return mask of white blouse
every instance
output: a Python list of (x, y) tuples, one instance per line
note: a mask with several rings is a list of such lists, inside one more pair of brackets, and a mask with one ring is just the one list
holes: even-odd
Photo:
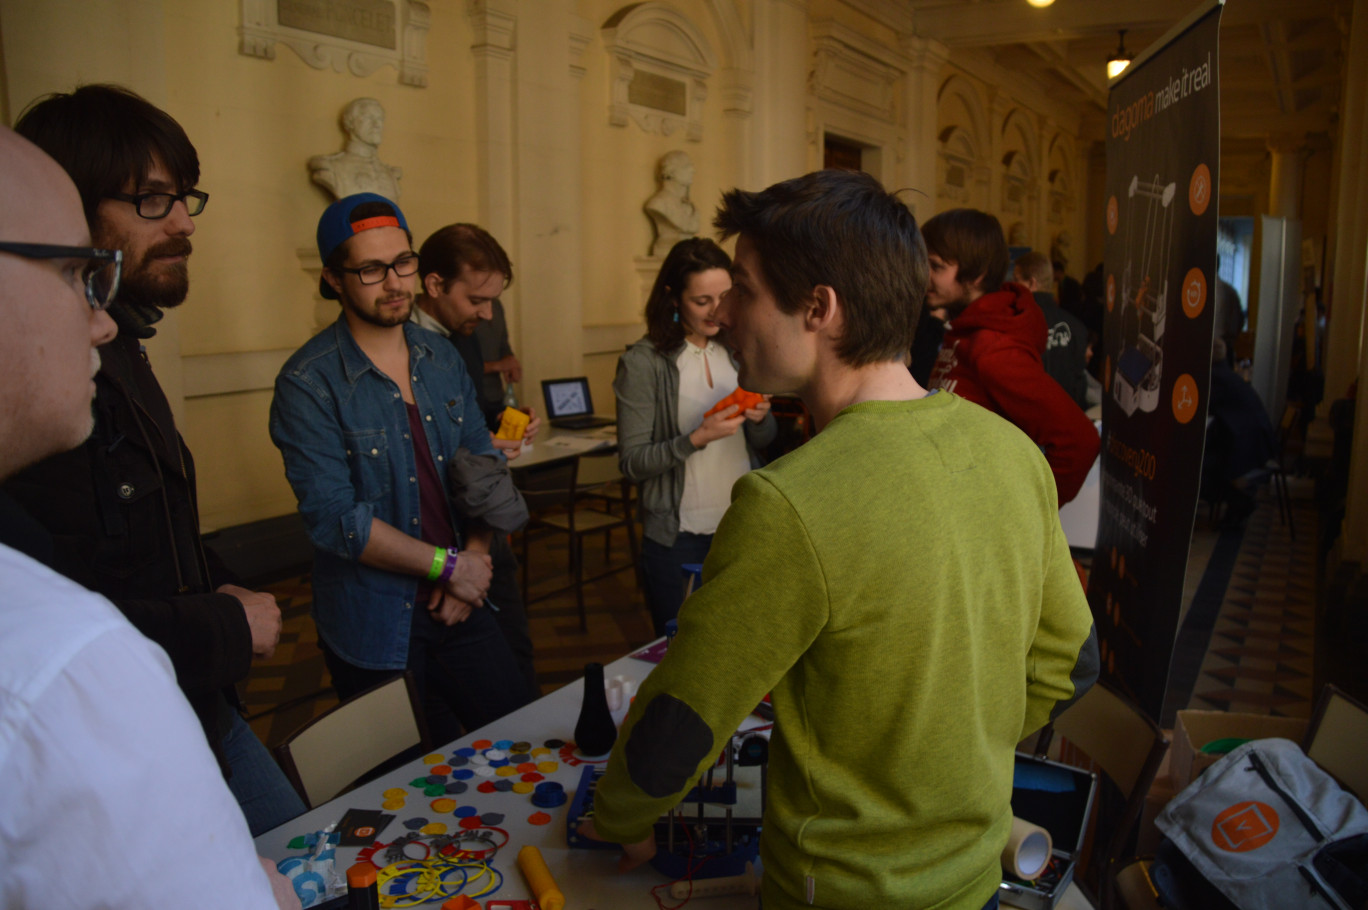
[[(685, 482), (680, 507), (680, 531), (698, 534), (713, 534), (730, 503), (731, 489), (736, 480), (750, 469), (743, 427), (731, 436), (714, 441), (690, 456), (685, 463)], [(724, 348), (710, 340), (704, 348), (687, 341), (676, 361), (680, 374), (678, 418), (680, 429), (689, 433), (701, 424), (706, 411), (738, 388), (737, 374)]]

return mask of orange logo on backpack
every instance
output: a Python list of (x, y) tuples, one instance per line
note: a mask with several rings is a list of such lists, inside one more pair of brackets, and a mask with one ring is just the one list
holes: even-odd
[(1255, 801), (1247, 801), (1229, 807), (1216, 816), (1212, 826), (1212, 841), (1218, 847), (1226, 851), (1239, 853), (1253, 851), (1269, 843), (1278, 834), (1279, 820), (1276, 810), (1264, 803)]

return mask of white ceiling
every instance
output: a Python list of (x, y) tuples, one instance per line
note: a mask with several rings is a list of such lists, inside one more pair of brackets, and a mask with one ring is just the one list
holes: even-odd
[[(1100, 114), (1106, 110), (1105, 62), (1118, 47), (1118, 29), (1126, 28), (1125, 48), (1136, 56), (1200, 5), (1196, 0), (1058, 0), (1044, 10), (1031, 7), (1025, 0), (846, 0), (903, 34), (935, 39), (952, 48), (981, 49), (1004, 68), (1033, 79), (1061, 102)], [(1297, 137), (1329, 132), (1338, 116), (1352, 0), (1228, 0), (1222, 15), (1220, 75), (1223, 138)]]

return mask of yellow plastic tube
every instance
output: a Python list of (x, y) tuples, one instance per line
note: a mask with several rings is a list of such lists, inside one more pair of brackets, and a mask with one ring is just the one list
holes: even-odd
[(565, 897), (556, 884), (538, 848), (527, 844), (520, 849), (517, 858), (517, 863), (538, 903), (542, 910), (565, 910)]

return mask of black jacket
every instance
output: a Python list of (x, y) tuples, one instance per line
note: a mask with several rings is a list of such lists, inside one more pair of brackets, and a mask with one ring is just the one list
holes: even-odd
[(1034, 292), (1033, 296), (1043, 311), (1048, 331), (1043, 361), (1046, 370), (1084, 411), (1088, 410), (1086, 373), (1087, 361), (1088, 330), (1080, 319), (1056, 304), (1053, 295), (1047, 292)]
[(193, 460), (176, 430), (170, 407), (135, 339), (122, 334), (100, 349), (101, 368), (96, 378), (95, 423), (91, 438), (77, 449), (51, 457), (8, 479), (3, 489), (52, 536), (52, 568), (114, 602), (136, 628), (168, 652), (183, 691), (205, 729), (208, 740), (226, 773), (220, 742), (237, 699), (233, 685), (247, 676), (252, 658), (250, 630), (241, 603), (232, 596), (212, 593), (215, 585), (232, 580), (212, 571), (200, 537)]

